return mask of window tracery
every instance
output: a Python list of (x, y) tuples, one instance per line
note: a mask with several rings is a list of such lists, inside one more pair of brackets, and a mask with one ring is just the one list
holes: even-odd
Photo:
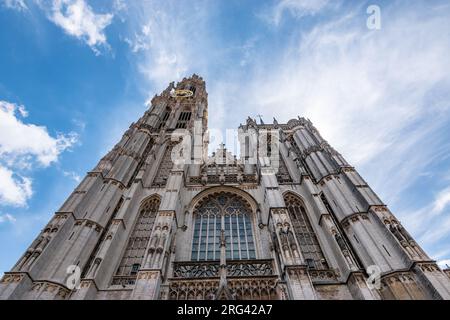
[(134, 279), (142, 263), (147, 245), (149, 240), (160, 204), (160, 200), (158, 197), (154, 196), (143, 203), (140, 209), (138, 218), (129, 238), (127, 246), (113, 280), (113, 284), (123, 284), (123, 278), (127, 282), (124, 284), (134, 284)]
[(219, 260), (220, 256), (220, 230), (225, 229), (226, 244), (226, 258), (231, 260), (246, 259), (255, 259), (256, 255), (251, 218), (251, 210), (247, 202), (238, 196), (227, 192), (222, 192), (217, 195), (210, 196), (194, 211), (194, 229), (192, 251), (191, 259), (195, 261), (206, 260)]
[(285, 203), (289, 213), (303, 257), (309, 268), (314, 269), (328, 269), (328, 265), (326, 261), (315, 233), (310, 222), (303, 202), (295, 195), (289, 193), (284, 196)]

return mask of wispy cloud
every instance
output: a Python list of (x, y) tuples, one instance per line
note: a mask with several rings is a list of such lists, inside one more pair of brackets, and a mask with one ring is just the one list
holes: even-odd
[(440, 192), (437, 196), (435, 202), (434, 200), (433, 206), (431, 212), (435, 213), (433, 214), (438, 214), (442, 212), (444, 208), (446, 208), (450, 203), (450, 187), (448, 187)]
[(207, 62), (200, 58), (205, 54), (201, 51), (207, 47), (208, 41), (206, 35), (208, 31), (206, 22), (212, 6), (206, 1), (191, 2), (188, 10), (177, 1), (166, 1), (163, 6), (153, 1), (147, 1), (130, 4), (128, 8), (129, 35), (125, 39), (134, 53), (139, 53), (137, 59), (140, 71), (148, 81), (147, 85), (155, 85), (158, 89), (162, 89), (170, 82), (185, 76), (190, 72), (199, 70)]
[(301, 18), (307, 16), (313, 16), (324, 10), (331, 6), (335, 6), (339, 4), (340, 1), (320, 0), (283, 0), (275, 2), (276, 4), (265, 9), (260, 15), (263, 19), (272, 24), (278, 26), (283, 19), (283, 15), (289, 14), (296, 18)]
[(81, 176), (76, 173), (72, 171), (63, 171), (63, 175), (70, 178), (74, 180), (74, 181), (79, 183), (81, 180)]
[(0, 0), (1, 4), (7, 8), (12, 9), (14, 9), (20, 11), (24, 11), (28, 10), (28, 6), (26, 5), (25, 0)]
[(13, 223), (17, 221), (15, 217), (10, 214), (6, 213), (7, 214), (0, 214), (0, 223), (8, 222)]
[(72, 123), (82, 131), (84, 131), (86, 127), (86, 123), (83, 119), (79, 118), (73, 118), (71, 121)]
[[(450, 235), (450, 186), (448, 186), (441, 190), (435, 195), (434, 200), (430, 203), (417, 210), (408, 210), (402, 214), (406, 220), (410, 230), (416, 234), (420, 242), (429, 247), (438, 243)], [(435, 255), (438, 259), (450, 255), (450, 250), (447, 249), (436, 253)]]

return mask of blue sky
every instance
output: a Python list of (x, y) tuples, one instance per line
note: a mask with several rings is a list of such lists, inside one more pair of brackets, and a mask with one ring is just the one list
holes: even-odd
[[(148, 99), (166, 87), (169, 82), (197, 73), (206, 80), (209, 97), (209, 127), (220, 132), (236, 128), (249, 116), (261, 114), (267, 123), (275, 116), (280, 123), (300, 115), (310, 118), (325, 138), (353, 164), (429, 254), (443, 264), (450, 262), (450, 4), (446, 1), (394, 1), (285, 0), (281, 1), (186, 1), (0, 0), (0, 273), (9, 270), (80, 180), (114, 144), (130, 124), (144, 113)], [(381, 8), (381, 29), (368, 30), (366, 9), (372, 3)], [(222, 139), (217, 137), (210, 142), (214, 148)]]

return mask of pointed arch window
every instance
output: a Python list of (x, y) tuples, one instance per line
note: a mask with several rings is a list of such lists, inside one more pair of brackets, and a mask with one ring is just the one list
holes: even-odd
[(129, 282), (133, 277), (135, 277), (139, 269), (142, 264), (146, 249), (160, 204), (160, 200), (158, 197), (154, 196), (145, 201), (141, 206), (138, 217), (130, 236), (124, 253), (114, 278), (113, 284), (122, 284), (124, 279), (127, 282), (124, 284), (130, 284), (134, 283), (134, 279)]
[(328, 269), (328, 265), (324, 256), (316, 235), (309, 220), (304, 204), (299, 197), (289, 193), (284, 196), (284, 200), (289, 213), (302, 254), (309, 268), (314, 269)]
[(255, 259), (256, 255), (251, 214), (252, 210), (247, 202), (237, 195), (225, 192), (221, 192), (204, 200), (196, 209), (194, 213), (194, 230), (191, 259), (194, 261), (209, 260), (220, 260), (220, 233), (221, 229), (225, 229), (226, 245), (226, 258), (231, 260), (246, 259)]

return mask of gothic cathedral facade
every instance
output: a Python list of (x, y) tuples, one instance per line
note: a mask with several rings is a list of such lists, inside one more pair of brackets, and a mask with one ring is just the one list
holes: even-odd
[(257, 122), (250, 117), (239, 127), (240, 157), (233, 156), (223, 145), (209, 157), (207, 151), (207, 94), (204, 80), (196, 74), (176, 84), (171, 83), (167, 89), (152, 99), (150, 107), (138, 121), (132, 124), (115, 146), (82, 181), (48, 223), (12, 269), (0, 280), (0, 299), (316, 299), (450, 299), (450, 271), (441, 269), (421, 248), (353, 167), (323, 139), (311, 122), (305, 118), (292, 119), (285, 124)]

